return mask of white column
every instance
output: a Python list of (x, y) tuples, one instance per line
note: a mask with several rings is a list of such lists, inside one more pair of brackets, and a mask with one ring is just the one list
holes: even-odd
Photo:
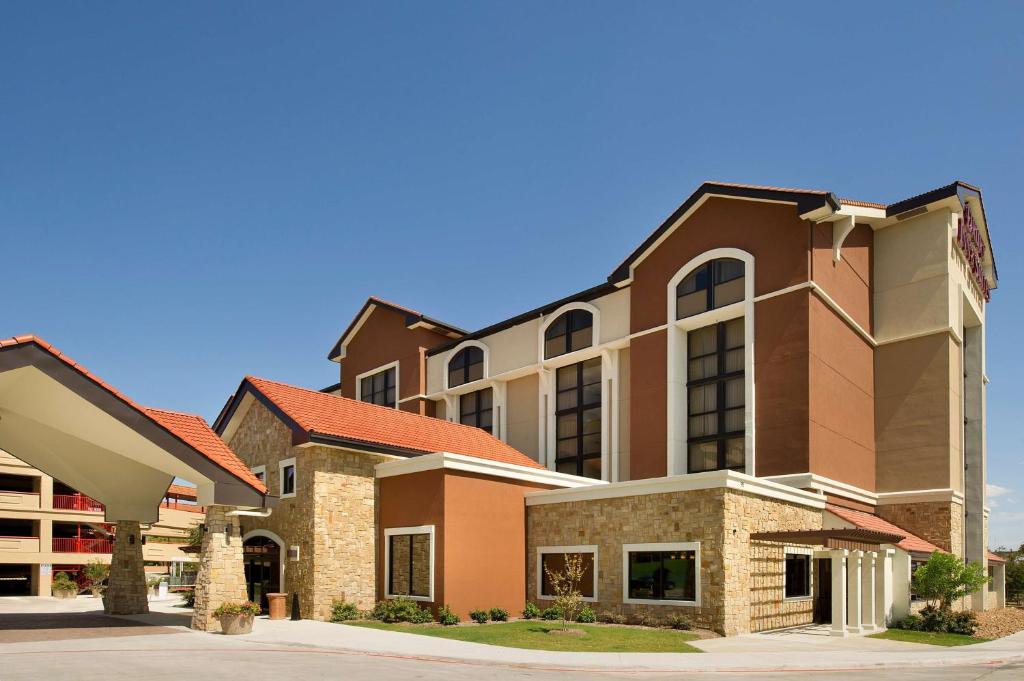
[(875, 624), (877, 628), (886, 628), (892, 621), (893, 592), (892, 558), (895, 551), (891, 549), (882, 549), (876, 559), (875, 594)]
[(853, 634), (859, 634), (863, 632), (862, 625), (862, 579), (861, 570), (864, 551), (856, 550), (849, 553), (847, 570), (848, 596), (847, 631)]
[(834, 549), (830, 552), (831, 562), (831, 572), (832, 586), (831, 601), (832, 615), (831, 636), (846, 636), (847, 598), (846, 560), (848, 553), (846, 549)]
[(877, 629), (875, 599), (876, 595), (875, 585), (877, 553), (872, 551), (864, 553), (864, 561), (862, 567), (862, 626), (865, 631), (873, 631)]
[(994, 587), (996, 595), (996, 607), (1001, 608), (1005, 607), (1005, 591), (1006, 567), (1006, 563), (992, 563), (995, 567), (994, 574)]

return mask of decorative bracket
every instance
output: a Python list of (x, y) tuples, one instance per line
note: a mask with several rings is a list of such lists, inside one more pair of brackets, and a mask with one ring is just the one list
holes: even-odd
[(845, 216), (839, 216), (839, 219), (833, 222), (833, 261), (837, 263), (841, 260), (841, 249), (847, 237), (853, 230), (855, 226), (855, 218), (853, 215)]

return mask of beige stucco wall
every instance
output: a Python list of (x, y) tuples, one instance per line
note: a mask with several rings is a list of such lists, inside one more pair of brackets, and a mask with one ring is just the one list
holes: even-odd
[[(537, 548), (541, 546), (598, 545), (598, 594), (594, 609), (628, 613), (647, 611), (660, 618), (676, 612), (691, 618), (698, 624), (728, 635), (811, 622), (812, 614), (809, 604), (783, 602), (781, 545), (760, 544), (756, 550), (751, 547), (750, 534), (758, 531), (821, 528), (822, 511), (721, 488), (527, 506), (527, 586), (529, 598), (542, 605), (547, 601), (537, 599)], [(700, 542), (700, 606), (623, 604), (623, 543)]]
[(619, 351), (619, 378), (618, 391), (619, 407), (618, 438), (619, 454), (618, 477), (619, 481), (630, 481), (630, 397), (631, 393), (630, 368), (630, 348), (626, 347)]
[(538, 460), (539, 430), (539, 378), (535, 373), (507, 383), (507, 443), (535, 460)]

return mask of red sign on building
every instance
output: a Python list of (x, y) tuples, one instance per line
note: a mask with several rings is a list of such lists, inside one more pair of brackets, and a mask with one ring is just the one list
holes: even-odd
[(984, 273), (983, 258), (985, 251), (985, 242), (980, 230), (972, 215), (969, 205), (965, 204), (963, 214), (960, 218), (956, 241), (970, 268), (974, 279), (987, 302), (990, 298), (990, 288)]

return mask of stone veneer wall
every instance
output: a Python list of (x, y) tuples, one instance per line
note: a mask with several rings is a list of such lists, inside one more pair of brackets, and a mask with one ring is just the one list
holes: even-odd
[(131, 615), (148, 613), (147, 587), (143, 556), (141, 527), (138, 521), (117, 521), (115, 538), (109, 573), (108, 586), (103, 597), (104, 613), (114, 615)]
[[(248, 466), (266, 466), (265, 481), (271, 493), (277, 495), (280, 488), (278, 461), (293, 457), (296, 461), (296, 493), (294, 497), (281, 499), (269, 518), (243, 517), (242, 524), (243, 534), (260, 529), (274, 533), (284, 541), (281, 559), (284, 565), (283, 591), (290, 595), (298, 592), (302, 617), (322, 620), (329, 619), (332, 602), (339, 600), (353, 602), (363, 609), (370, 609), (376, 600), (375, 497), (374, 465), (391, 458), (319, 446), (291, 446), (291, 430), (257, 400), (249, 409), (228, 444)], [(299, 560), (287, 560), (287, 549), (290, 545), (299, 547)]]
[(191, 625), (195, 630), (216, 631), (220, 629), (219, 620), (212, 614), (225, 601), (243, 602), (247, 600), (246, 585), (242, 559), (242, 542), (237, 517), (226, 515), (233, 508), (220, 505), (212, 505), (207, 508), (205, 519), (206, 529), (203, 534), (199, 569), (195, 584), (195, 604)]
[(907, 530), (945, 550), (953, 553), (958, 556), (963, 556), (963, 506), (955, 502), (924, 502), (908, 504), (886, 504), (877, 506), (875, 511), (878, 516), (898, 526)]
[[(542, 606), (548, 601), (537, 599), (537, 547), (546, 546), (597, 544), (598, 548), (598, 596), (593, 608), (629, 614), (645, 611), (661, 617), (676, 613), (690, 617), (696, 624), (730, 635), (812, 621), (808, 604), (784, 603), (780, 578), (782, 546), (753, 555), (749, 538), (751, 532), (821, 528), (822, 511), (721, 488), (705, 490), (662, 493), (541, 505), (527, 507), (527, 596)], [(700, 542), (700, 606), (623, 604), (623, 543)], [(780, 559), (777, 567), (769, 567), (773, 552)]]

